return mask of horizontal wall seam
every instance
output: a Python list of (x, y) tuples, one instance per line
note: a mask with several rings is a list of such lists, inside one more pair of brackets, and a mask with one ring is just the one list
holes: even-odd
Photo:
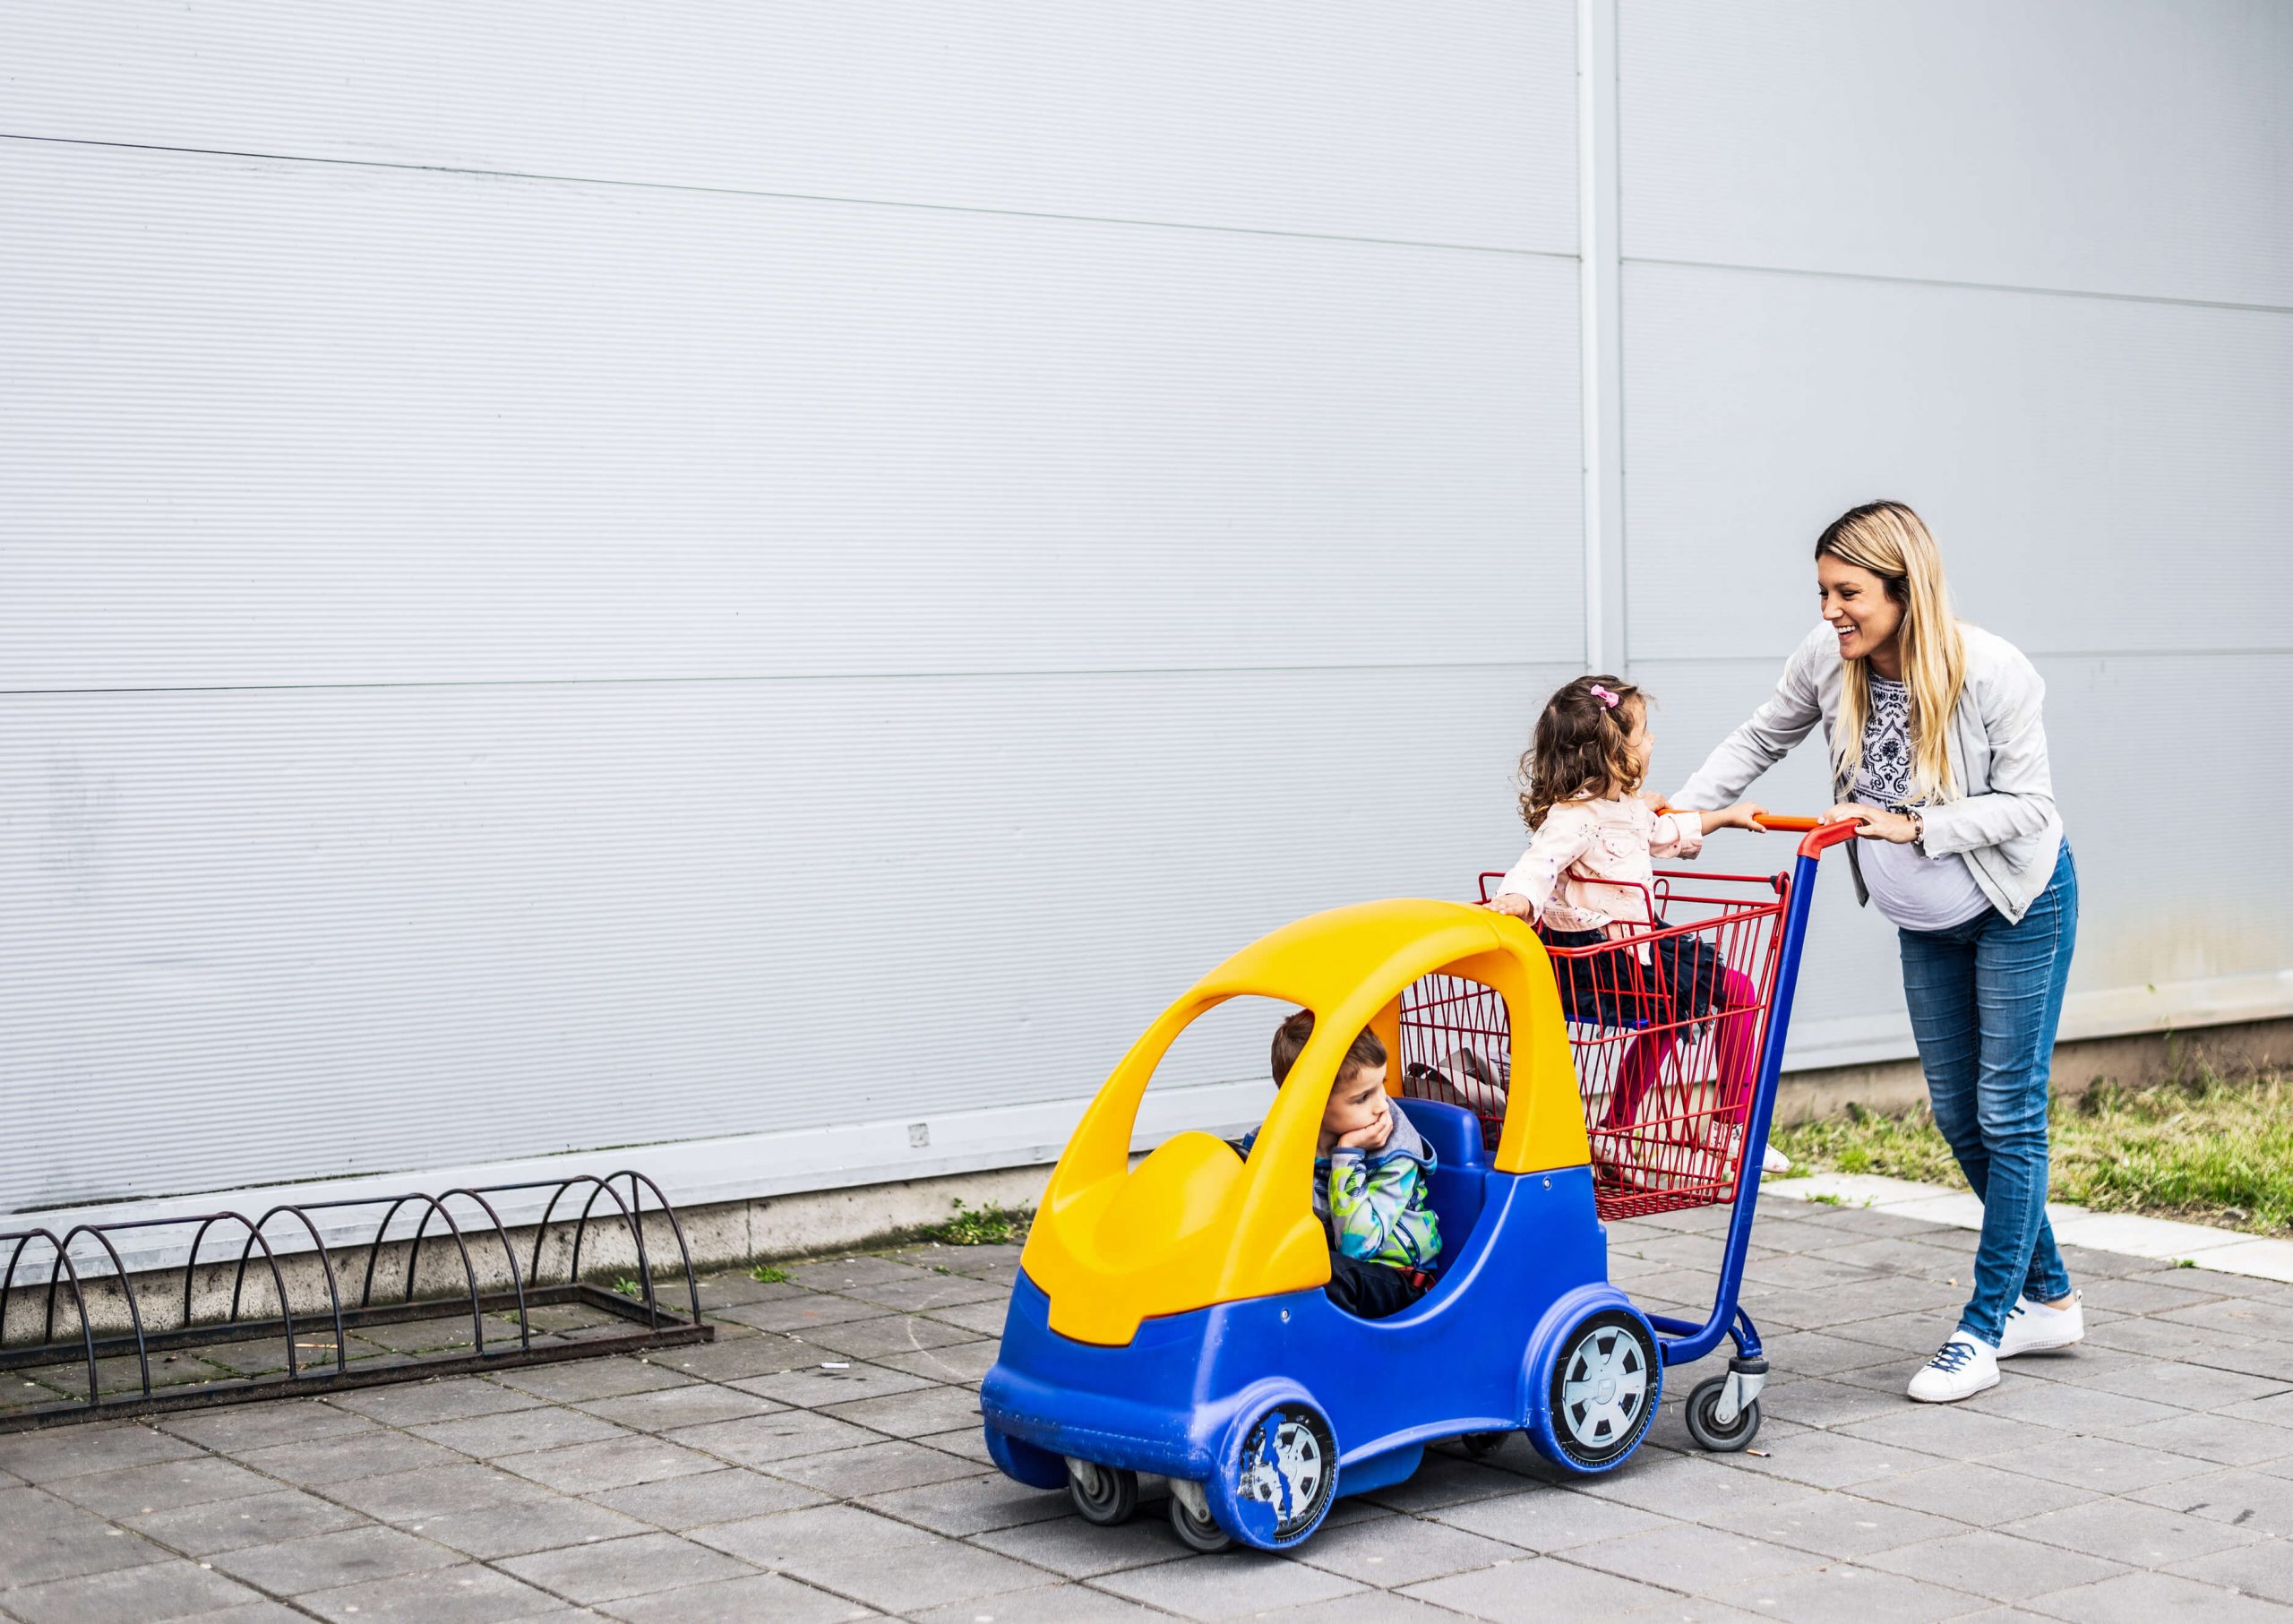
[(1666, 258), (1625, 254), (1624, 263), (1676, 268), (1737, 271), (1849, 281), (2066, 297), (2123, 303), (2293, 314), (2293, 305), (2287, 305), (2084, 289), (1964, 280), (1894, 274)]
[(1467, 670), (1517, 670), (1572, 665), (1576, 656), (1565, 653), (1550, 658), (1270, 665), (1136, 666), (840, 673), (796, 673), (731, 675), (498, 678), (315, 683), (198, 683), (0, 689), (0, 698), (17, 699), (154, 693), (212, 693), (395, 690), (613, 687), (849, 682), (980, 681), (1065, 677), (1184, 675)]
[(1555, 250), (1182, 221), (1064, 213), (1056, 211), (816, 193), (705, 184), (623, 179), (459, 166), (49, 136), (0, 131), (1, 142), (327, 166), (349, 168), (425, 173), (706, 195), (716, 195), (978, 216), (1052, 220), (1261, 237), (1407, 247), (1576, 262), (1576, 253)]
[[(1065, 677), (1160, 676), (1471, 670), (1528, 670), (1570, 666), (1576, 657), (1558, 653), (1550, 657), (1473, 660), (1278, 665), (1160, 666), (864, 672), (579, 677), (559, 676), (310, 683), (170, 683), (0, 688), (0, 700), (118, 695), (403, 690), (623, 687), (792, 683), (999, 681)], [(2267, 658), (2293, 656), (2293, 646), (2276, 648), (2091, 649), (2024, 649), (2026, 657), (2048, 660)], [(1771, 654), (1655, 656), (1633, 662), (1648, 669), (1671, 666), (1772, 667), (1789, 657), (1785, 650)]]
[[(2021, 652), (2032, 660), (2128, 660), (2154, 659), (2266, 658), (2293, 656), (2293, 646), (2272, 648), (2243, 648), (2065, 649), (2022, 648)], [(1775, 668), (1790, 657), (1790, 650), (1784, 649), (1770, 654), (1727, 655), (1670, 655), (1647, 657), (1635, 661), (1636, 666), (1653, 668), (1667, 666), (1748, 666)]]

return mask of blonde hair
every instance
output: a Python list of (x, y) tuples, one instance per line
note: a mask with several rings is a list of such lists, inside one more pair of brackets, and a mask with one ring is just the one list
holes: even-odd
[[(1955, 799), (1948, 746), (1950, 726), (1964, 683), (1964, 640), (1951, 608), (1939, 550), (1926, 526), (1910, 506), (1883, 500), (1851, 510), (1825, 528), (1814, 548), (1816, 559), (1830, 556), (1877, 576), (1902, 613), (1897, 638), (1903, 679), (1909, 690), (1913, 792), (1920, 804)], [(1834, 739), (1834, 771), (1851, 789), (1860, 765), (1865, 726), (1871, 712), (1868, 661), (1858, 658), (1846, 661), (1839, 722)]]

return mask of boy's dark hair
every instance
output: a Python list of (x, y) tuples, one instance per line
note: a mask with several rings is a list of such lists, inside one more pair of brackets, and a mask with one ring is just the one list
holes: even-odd
[(1584, 795), (1599, 796), (1627, 795), (1641, 787), (1627, 749), (1634, 721), (1644, 710), (1649, 698), (1641, 689), (1614, 675), (1581, 676), (1554, 693), (1535, 724), (1531, 748), (1521, 759), (1520, 774), (1526, 786), (1519, 798), (1524, 821), (1532, 830), (1539, 829), (1554, 803)]
[[(1282, 1086), (1312, 1033), (1315, 1018), (1310, 1010), (1301, 1010), (1281, 1023), (1273, 1040), (1271, 1054), (1272, 1077), (1277, 1087)], [(1366, 1028), (1358, 1034), (1340, 1063), (1335, 1082), (1341, 1084), (1363, 1069), (1385, 1064), (1388, 1057), (1383, 1043), (1374, 1033)]]

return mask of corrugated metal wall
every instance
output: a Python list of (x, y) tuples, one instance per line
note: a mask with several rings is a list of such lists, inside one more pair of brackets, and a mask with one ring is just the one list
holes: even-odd
[[(1290, 916), (1362, 895), (1452, 891), (1518, 846), (1506, 781), (1533, 705), (1584, 657), (1576, 25), (1568, 3), (894, 5), (230, 4), (0, 10), (0, 898), (13, 971), (0, 984), (0, 1208), (668, 1141), (718, 1142), (681, 1195), (829, 1184), (1036, 1156), (1159, 1005), (1234, 944)], [(2283, 1012), (2293, 871), (2275, 849), (2163, 874), (2134, 809), (2159, 796), (2264, 830), (2289, 786), (2282, 747), (2254, 748), (2288, 683), (2280, 546), (2293, 417), (2287, 13), (2272, 6), (1626, 4), (1613, 61), (1619, 110), (1626, 641), (1677, 770), (1758, 696), (1807, 615), (1807, 540), (1840, 506), (1885, 490), (1919, 503), (1943, 535), (1967, 610), (2040, 657), (2089, 908), (2073, 1020), (2125, 1027), (2171, 1008)], [(1807, 997), (1800, 1062), (1904, 1050), (1888, 934), (1831, 894)], [(1203, 1059), (1198, 1115), (1232, 1116), (1238, 1070)], [(1812, 803), (1812, 758), (1768, 795)]]

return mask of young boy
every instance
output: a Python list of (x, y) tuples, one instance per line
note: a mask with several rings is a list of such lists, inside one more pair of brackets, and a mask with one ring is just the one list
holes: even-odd
[[(1437, 1220), (1430, 1202), (1430, 1181), (1436, 1156), (1404, 1113), (1393, 1106), (1385, 1091), (1388, 1056), (1379, 1038), (1366, 1029), (1357, 1035), (1340, 1064), (1324, 1113), (1314, 1173), (1314, 1207), (1329, 1234), (1332, 1274), (1325, 1292), (1336, 1305), (1364, 1319), (1378, 1319), (1398, 1312), (1420, 1298), (1431, 1284), (1425, 1271), (1441, 1250)], [(1270, 1069), (1277, 1087), (1283, 1085), (1313, 1030), (1313, 1013), (1302, 1010), (1282, 1022), (1273, 1041)], [(1241, 1146), (1247, 1156), (1255, 1130)]]

